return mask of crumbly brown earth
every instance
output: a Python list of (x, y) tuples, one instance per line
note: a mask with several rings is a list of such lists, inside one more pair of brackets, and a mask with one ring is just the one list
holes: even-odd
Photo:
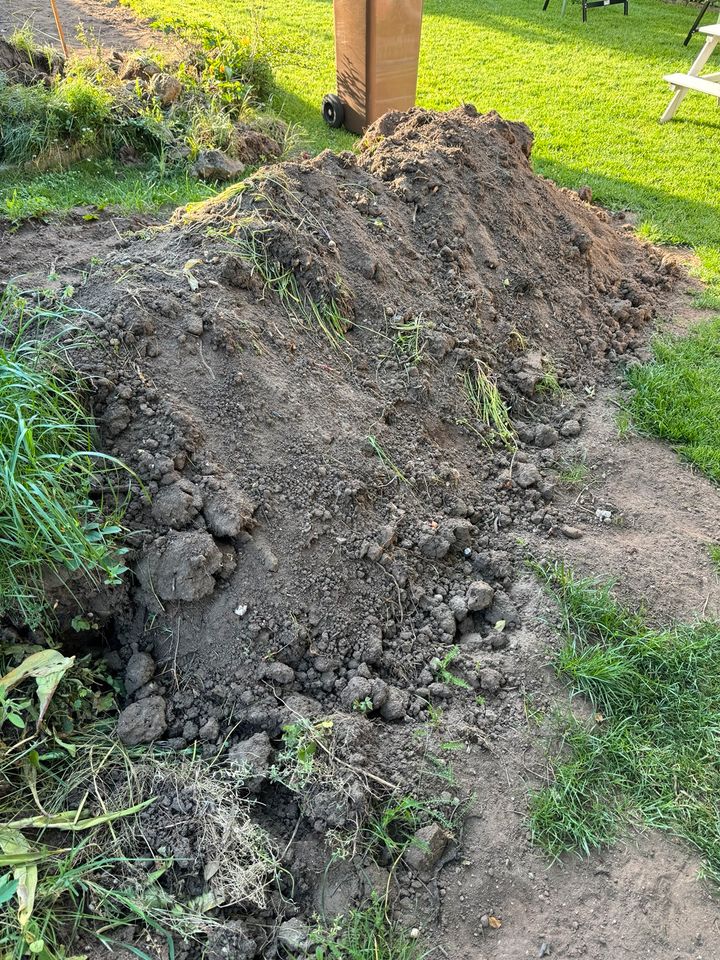
[[(273, 956), (275, 918), (346, 911), (371, 886), (391, 893), (395, 915), (450, 957), (712, 957), (718, 953), (717, 908), (695, 876), (697, 866), (682, 848), (650, 835), (601, 857), (551, 866), (527, 843), (526, 791), (544, 781), (543, 742), (527, 716), (565, 698), (547, 667), (554, 611), (522, 564), (528, 553), (568, 557), (582, 570), (621, 575), (626, 592), (645, 595), (660, 615), (714, 611), (720, 598), (702, 544), (713, 536), (717, 491), (653, 441), (617, 438), (611, 417), (622, 363), (643, 357), (654, 320), (673, 313), (689, 284), (673, 258), (635, 239), (623, 223), (532, 173), (528, 128), (467, 107), (443, 115), (420, 110), (386, 117), (369, 131), (359, 152), (267, 167), (248, 182), (158, 228), (111, 234), (105, 222), (49, 227), (46, 234), (28, 227), (1, 237), (0, 272), (25, 274), (24, 286), (41, 286), (49, 263), (60, 288), (71, 280), (96, 341), (80, 362), (96, 384), (95, 409), (107, 448), (137, 470), (151, 501), (136, 497), (129, 513), (135, 580), (114, 602), (115, 662), (133, 691), (120, 729), (129, 742), (155, 735), (176, 751), (199, 740), (204, 755), (243, 758), (258, 820), (278, 842), (292, 883), (265, 907), (234, 912), (262, 956)], [(390, 876), (391, 859), (372, 865), (357, 855), (331, 867), (330, 833), (349, 836), (394, 785), (435, 799), (448, 816), (471, 793), (464, 829), (445, 849), (433, 835), (430, 862), (413, 850)], [(267, 778), (286, 722), (332, 716), (333, 746), (343, 775), (297, 795)], [(149, 851), (176, 854), (177, 870), (167, 878), (190, 896), (203, 892), (203, 865), (191, 816), (175, 829), (167, 800), (142, 815)], [(518, 443), (506, 447), (478, 418), (464, 387), (480, 370), (497, 385), (511, 412)], [(586, 489), (567, 490), (558, 480), (564, 466), (580, 459), (589, 465)], [(438, 662), (458, 647), (448, 669), (468, 686), (454, 685)], [(455, 778), (439, 779), (437, 760), (454, 765)], [(82, 278), (83, 262), (102, 251), (103, 261)]]
[[(67, 45), (71, 47), (84, 45), (78, 36), (78, 30), (82, 31), (86, 38), (100, 43), (105, 48), (123, 51), (152, 47), (175, 47), (173, 41), (165, 34), (153, 29), (148, 22), (138, 17), (114, 0), (55, 0)], [(10, 35), (15, 30), (30, 26), (38, 45), (59, 46), (58, 32), (49, 0), (4, 0), (0, 9), (0, 34)]]

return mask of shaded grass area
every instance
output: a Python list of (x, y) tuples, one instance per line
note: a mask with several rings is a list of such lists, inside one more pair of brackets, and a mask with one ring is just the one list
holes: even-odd
[(720, 318), (696, 327), (689, 335), (682, 337), (666, 336), (654, 342), (654, 362), (629, 370), (629, 380), (635, 391), (629, 405), (637, 427), (670, 443), (684, 457), (716, 481), (720, 483)]
[(530, 819), (533, 839), (554, 857), (570, 851), (584, 853), (613, 842), (630, 826), (641, 825), (664, 830), (686, 840), (702, 854), (707, 872), (720, 881), (720, 756), (716, 748), (720, 731), (720, 625), (706, 621), (691, 625), (675, 624), (661, 629), (651, 626), (644, 612), (623, 606), (613, 596), (609, 586), (592, 579), (578, 579), (560, 566), (542, 571), (560, 603), (563, 642), (554, 662), (559, 675), (569, 681), (571, 692), (588, 698), (596, 714), (591, 721), (563, 718), (560, 750), (552, 765), (552, 783), (530, 797)]
[[(720, 123), (710, 98), (690, 94), (673, 122), (661, 127), (658, 120), (670, 97), (662, 74), (689, 68), (701, 41), (696, 37), (688, 50), (681, 45), (695, 10), (654, 0), (634, 0), (627, 18), (616, 8), (591, 11), (588, 24), (582, 25), (579, 6), (570, 3), (566, 16), (561, 18), (559, 2), (544, 13), (538, 0), (426, 0), (418, 91), (419, 105), (443, 110), (471, 101), (481, 110), (497, 109), (507, 118), (525, 120), (536, 133), (535, 169), (569, 187), (590, 184), (596, 200), (611, 207), (628, 207), (641, 212), (643, 233), (656, 239), (696, 246), (708, 271), (720, 272), (720, 209), (715, 199), (720, 163), (715, 141)], [(310, 148), (346, 149), (353, 141), (348, 134), (327, 129), (319, 115), (322, 96), (335, 88), (332, 0), (263, 0), (254, 5), (235, 0), (124, 0), (132, 9), (168, 25), (173, 19), (227, 26), (228, 30), (249, 32), (256, 24), (271, 58), (277, 82), (275, 101), (285, 118), (303, 126)]]

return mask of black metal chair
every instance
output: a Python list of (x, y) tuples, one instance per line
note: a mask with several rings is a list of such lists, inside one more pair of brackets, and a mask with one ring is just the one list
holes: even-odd
[(692, 37), (697, 31), (705, 15), (710, 7), (716, 7), (717, 3), (716, 0), (705, 0), (702, 5), (684, 41), (684, 46), (688, 45)]
[[(622, 4), (624, 8), (624, 15), (628, 16), (629, 10), (629, 0), (582, 0), (582, 18), (583, 22), (587, 22), (587, 13), (589, 9), (594, 8)], [(543, 11), (547, 10), (550, 0), (544, 0)], [(568, 0), (563, 0), (562, 13), (564, 14)], [(713, 3), (713, 0), (708, 1)]]

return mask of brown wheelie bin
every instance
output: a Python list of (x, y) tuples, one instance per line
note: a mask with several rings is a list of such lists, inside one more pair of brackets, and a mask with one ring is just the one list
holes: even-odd
[(337, 88), (337, 95), (327, 95), (323, 102), (323, 114), (327, 123), (333, 127), (345, 126), (350, 131), (360, 133), (371, 123), (389, 110), (406, 110), (415, 105), (423, 0), (334, 0)]

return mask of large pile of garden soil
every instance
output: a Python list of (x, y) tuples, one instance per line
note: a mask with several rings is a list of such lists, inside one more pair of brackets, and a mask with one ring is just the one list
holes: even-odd
[[(152, 502), (136, 498), (130, 510), (136, 579), (116, 622), (123, 663), (140, 650), (153, 658), (134, 656), (129, 665), (129, 703), (119, 729), (128, 742), (158, 737), (178, 748), (199, 739), (209, 755), (222, 745), (252, 760), (258, 815), (282, 844), (295, 837), (285, 860), (295, 879), (295, 907), (309, 916), (329, 851), (322, 849), (325, 832), (361, 818), (368, 799), (346, 782), (296, 797), (266, 779), (284, 724), (302, 717), (339, 716), (337, 751), (363, 784), (417, 782), (418, 739), (409, 734), (435, 708), (463, 700), (466, 738), (491, 742), (494, 727), (517, 715), (523, 665), (513, 638), (524, 616), (515, 581), (523, 549), (516, 544), (530, 529), (549, 539), (578, 535), (556, 498), (556, 467), (583, 429), (584, 393), (610, 363), (640, 344), (645, 324), (667, 303), (677, 270), (609, 216), (531, 172), (531, 131), (468, 106), (445, 114), (418, 110), (387, 116), (369, 130), (359, 151), (266, 167), (240, 187), (177, 215), (169, 226), (127, 238), (77, 295), (97, 338), (86, 363), (97, 388), (96, 409), (107, 448), (134, 468)], [(504, 444), (467, 396), (478, 379), (496, 385), (511, 411), (518, 448)], [(147, 813), (146, 837), (167, 852), (172, 843)], [(442, 660), (469, 688), (451, 682)]]

